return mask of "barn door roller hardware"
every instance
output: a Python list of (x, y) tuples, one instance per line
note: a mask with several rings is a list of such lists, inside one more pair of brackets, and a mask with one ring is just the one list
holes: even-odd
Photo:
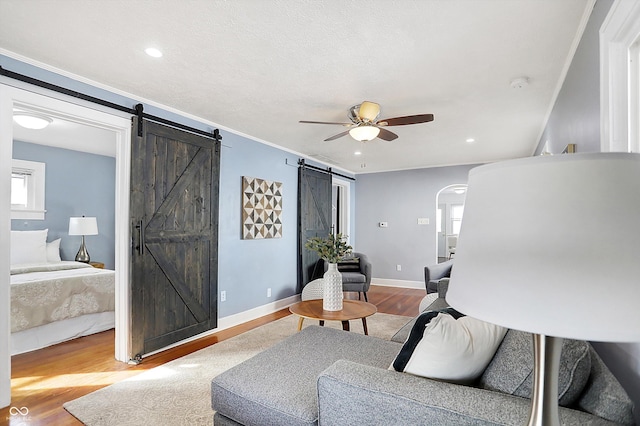
[(219, 129), (214, 129), (213, 132), (208, 132), (197, 129), (155, 116), (145, 113), (143, 104), (140, 103), (135, 105), (134, 111), (138, 121), (138, 137), (142, 137), (143, 133), (143, 129), (142, 124), (144, 119), (152, 121), (172, 127), (202, 136), (213, 139), (217, 141), (221, 141), (222, 137), (219, 133)]
[(344, 178), (355, 181), (355, 178), (338, 173), (333, 171), (331, 167), (328, 167), (325, 169), (315, 166), (307, 164), (306, 164), (304, 159), (299, 159), (297, 164), (301, 167), (303, 167), (315, 170)]
[(135, 107), (138, 123), (137, 122), (137, 127), (138, 137), (142, 137), (143, 135), (143, 122), (144, 116), (143, 109), (144, 109), (143, 105), (139, 103)]

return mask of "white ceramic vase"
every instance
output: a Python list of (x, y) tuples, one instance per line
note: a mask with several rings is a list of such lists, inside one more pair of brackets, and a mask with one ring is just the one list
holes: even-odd
[(342, 275), (338, 270), (336, 263), (328, 263), (328, 270), (324, 273), (323, 298), (323, 310), (330, 311), (338, 311), (342, 310), (343, 306)]

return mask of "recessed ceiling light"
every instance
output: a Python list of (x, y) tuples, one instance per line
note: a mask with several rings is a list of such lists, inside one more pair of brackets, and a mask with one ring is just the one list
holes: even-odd
[(475, 142), (475, 139), (473, 138), (467, 138), (466, 141), (467, 143), (471, 143)]
[(31, 112), (24, 112), (20, 111), (14, 113), (13, 118), (16, 123), (25, 128), (30, 129), (38, 130), (43, 129), (49, 125), (53, 120), (49, 117), (44, 115)]
[(355, 150), (354, 155), (358, 156), (362, 154), (361, 151), (356, 151)]
[(155, 58), (159, 58), (163, 56), (162, 52), (158, 49), (156, 48), (150, 47), (146, 49), (145, 48), (145, 53), (150, 56)]

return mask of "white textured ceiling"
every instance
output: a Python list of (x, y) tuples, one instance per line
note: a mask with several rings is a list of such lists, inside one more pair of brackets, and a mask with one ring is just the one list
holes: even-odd
[[(175, 108), (239, 133), (311, 156), (319, 156), (335, 166), (357, 173), (485, 162), (532, 155), (572, 53), (593, 4), (591, 0), (221, 0), (56, 0), (0, 0), (0, 52), (21, 59), (26, 58), (147, 100)], [(340, 126), (299, 124), (299, 120), (346, 121), (349, 107), (367, 99), (382, 104), (381, 118), (428, 113), (436, 115), (432, 123), (387, 128), (400, 136), (392, 143), (378, 139), (364, 144), (364, 157), (353, 156), (362, 145), (348, 136), (327, 143), (322, 140), (344, 130)], [(509, 82), (524, 75), (530, 79), (529, 86), (514, 90)], [(152, 45), (165, 53), (161, 59), (150, 58), (143, 50)]]

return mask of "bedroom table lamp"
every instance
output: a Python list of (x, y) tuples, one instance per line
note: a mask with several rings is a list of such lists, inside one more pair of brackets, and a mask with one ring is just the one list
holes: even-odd
[(69, 235), (82, 235), (82, 240), (81, 245), (74, 261), (88, 263), (90, 262), (90, 257), (85, 244), (85, 235), (97, 235), (98, 233), (97, 221), (96, 217), (87, 217), (83, 216), (81, 217), (71, 217), (69, 221)]
[[(529, 425), (560, 425), (558, 403), (558, 372), (563, 338), (609, 342), (640, 342), (640, 310), (637, 306), (640, 295), (640, 155), (627, 153), (589, 153), (525, 158), (480, 166), (470, 171), (463, 219), (446, 299), (451, 306), (467, 315), (506, 327), (533, 333), (534, 353), (534, 380)], [(603, 312), (603, 307), (611, 307), (611, 312)]]

